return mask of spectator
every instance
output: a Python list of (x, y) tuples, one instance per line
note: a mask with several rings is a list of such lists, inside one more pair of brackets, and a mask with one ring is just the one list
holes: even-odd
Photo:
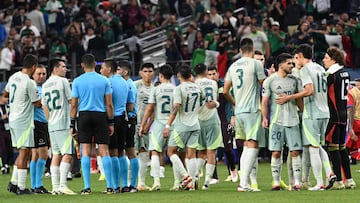
[(26, 17), (25, 14), (25, 8), (23, 7), (18, 7), (18, 9), (14, 16), (12, 20), (11, 27), (15, 27), (16, 31), (19, 33), (21, 28), (23, 27)]
[(193, 4), (192, 5), (194, 9), (194, 14), (196, 21), (198, 21), (199, 23), (201, 15), (205, 12), (205, 8), (201, 1), (202, 0), (195, 0)]
[(141, 21), (142, 23), (143, 18), (142, 14), (141, 9), (137, 3), (137, 0), (129, 0), (128, 5), (125, 6), (125, 15), (124, 17), (125, 19), (123, 23), (124, 25), (124, 29), (127, 30), (134, 30), (136, 26), (140, 24)]
[(83, 41), (82, 45), (83, 44), (84, 51), (87, 52), (88, 50), (89, 40), (90, 40), (96, 37), (95, 32), (93, 27), (88, 27), (86, 33), (86, 35), (84, 35)]
[(194, 49), (194, 43), (196, 39), (196, 24), (193, 22), (188, 25), (187, 32), (185, 34), (185, 42), (189, 45), (187, 45), (189, 54), (192, 54)]
[[(29, 37), (25, 37), (23, 41), (22, 52), (22, 56), (25, 56), (30, 54), (36, 56), (38, 55), (37, 49), (35, 45), (34, 46), (34, 42), (31, 37), (32, 36), (27, 36)], [(29, 35), (34, 35), (32, 34), (31, 34)]]
[(175, 44), (174, 39), (170, 38), (169, 37), (166, 41), (166, 63), (170, 65), (174, 68), (174, 72), (177, 72), (177, 64), (181, 59), (180, 57), (180, 53), (178, 49)]
[(225, 16), (226, 17), (230, 20), (229, 21), (233, 28), (237, 27), (236, 26), (236, 24), (237, 20), (236, 17), (233, 16), (233, 11), (230, 9), (226, 9)]
[(30, 9), (31, 11), (27, 13), (26, 14), (27, 19), (29, 19), (34, 26), (38, 29), (41, 34), (46, 35), (46, 27), (43, 14), (40, 10), (40, 5), (37, 3), (31, 3), (30, 5)]
[(31, 33), (33, 33), (35, 37), (40, 37), (40, 33), (38, 28), (33, 25), (32, 24), (31, 20), (27, 18), (25, 21), (24, 26), (21, 28), (20, 33), (20, 40), (22, 41), (24, 37), (28, 37)]
[(165, 28), (165, 29), (168, 36), (169, 34), (170, 29), (174, 29), (179, 35), (182, 35), (182, 30), (180, 26), (177, 22), (176, 17), (175, 15), (169, 15), (167, 19), (162, 22), (161, 27)]
[(285, 31), (288, 30), (286, 26), (285, 27), (284, 17), (285, 13), (284, 15), (285, 9), (283, 5), (282, 5), (280, 1), (273, 1), (270, 7), (270, 17), (272, 17), (274, 21), (278, 21), (280, 24), (281, 25), (280, 29)]
[(12, 65), (13, 66), (15, 63), (15, 57), (14, 42), (11, 40), (7, 40), (5, 44), (5, 49), (4, 47), (1, 51), (1, 55), (0, 70), (3, 70), (10, 71)]
[(58, 37), (54, 37), (52, 44), (50, 48), (50, 54), (51, 58), (59, 58), (65, 61), (67, 60), (67, 54), (68, 50), (67, 47), (63, 41)]
[(212, 23), (210, 18), (210, 14), (209, 13), (205, 13), (203, 16), (203, 20), (200, 22), (199, 27), (201, 30), (204, 36), (209, 33), (212, 33), (215, 28), (216, 28), (216, 24)]
[(347, 23), (346, 26), (347, 24), (350, 28), (347, 32), (351, 39), (353, 47), (353, 63), (354, 67), (360, 67), (360, 22), (355, 22), (351, 23)]
[(267, 33), (268, 38), (270, 46), (271, 55), (274, 57), (275, 57), (284, 51), (285, 44), (286, 34), (280, 30), (280, 26), (279, 22), (273, 20), (270, 32)]
[(204, 46), (205, 43), (204, 38), (202, 32), (198, 30), (196, 33), (196, 38), (194, 42), (193, 49), (194, 52), (197, 49), (202, 49), (206, 48)]
[[(103, 16), (105, 22), (109, 23), (110, 26), (109, 26), (113, 32), (114, 37), (114, 41), (118, 41), (121, 36), (119, 35), (123, 34), (120, 28), (120, 22), (118, 17), (114, 15), (113, 14), (112, 12), (108, 11), (107, 10)], [(112, 43), (114, 43), (113, 41)]]
[(94, 55), (96, 61), (102, 61), (106, 58), (106, 54), (107, 48), (106, 42), (103, 37), (100, 36), (100, 33), (96, 33), (94, 38), (90, 39), (88, 43), (88, 46), (87, 53), (90, 53)]
[(58, 18), (60, 18), (62, 6), (61, 2), (57, 0), (48, 0), (46, 4), (45, 10), (48, 12), (48, 20), (49, 32), (47, 33), (51, 34), (52, 32), (59, 33), (59, 27), (60, 25), (56, 22), (58, 22)]
[(103, 36), (104, 40), (105, 40), (107, 46), (115, 42), (115, 38), (114, 33), (109, 22), (105, 22), (102, 24)]
[(297, 3), (296, 0), (290, 0), (290, 1), (287, 6), (284, 13), (286, 23), (289, 36), (291, 36), (295, 33), (298, 28), (298, 26), (300, 23), (300, 21), (305, 14), (305, 10), (304, 7)]
[(218, 14), (217, 8), (215, 6), (211, 6), (210, 14), (210, 18), (211, 22), (215, 24), (218, 27), (223, 24), (223, 20), (222, 16)]
[(311, 31), (310, 28), (309, 23), (306, 21), (302, 21), (304, 22), (301, 22), (299, 27), (299, 31), (297, 32), (293, 35), (293, 39), (295, 39), (295, 43), (296, 45), (305, 44), (311, 45), (312, 43), (312, 37), (310, 31)]
[(4, 83), (1, 84), (0, 101), (0, 110), (1, 114), (0, 127), (0, 156), (2, 161), (1, 166), (2, 164), (1, 173), (4, 174), (9, 174), (10, 172), (10, 167), (12, 163), (13, 155), (12, 143), (11, 141), (10, 128), (8, 122), (8, 116), (9, 111), (8, 104), (8, 98), (4, 97), (3, 95)]
[(11, 26), (11, 25), (13, 18), (13, 9), (11, 8), (9, 8), (2, 13), (0, 15), (0, 21), (5, 27), (7, 33), (9, 33)]
[(232, 26), (228, 17), (224, 17), (223, 19), (223, 23), (219, 26), (219, 30), (222, 32), (230, 32), (232, 36), (235, 36), (235, 30), (233, 26)]
[(250, 34), (251, 32), (250, 26), (251, 24), (251, 18), (249, 16), (245, 16), (244, 19), (244, 23), (240, 25), (237, 31), (236, 37), (240, 39), (244, 36), (246, 36)]
[(257, 28), (255, 24), (251, 24), (250, 27), (251, 33), (248, 35), (243, 37), (246, 38), (251, 38), (254, 44), (254, 49), (257, 50), (262, 51), (260, 52), (264, 53), (266, 59), (270, 57), (270, 46), (268, 40), (268, 38), (265, 33)]
[(4, 47), (4, 43), (7, 37), (7, 35), (5, 27), (1, 22), (0, 24), (0, 49)]

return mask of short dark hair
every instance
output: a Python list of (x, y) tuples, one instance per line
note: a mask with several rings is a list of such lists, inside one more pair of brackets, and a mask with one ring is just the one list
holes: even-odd
[(254, 44), (252, 39), (248, 38), (245, 38), (241, 40), (240, 45), (240, 49), (244, 52), (251, 52), (253, 50)]
[(346, 63), (344, 53), (337, 47), (332, 47), (328, 48), (326, 52), (330, 57), (333, 60), (340, 65), (344, 66)]
[(286, 62), (288, 59), (292, 59), (293, 57), (293, 56), (287, 53), (281, 53), (281, 54), (277, 56), (275, 62), (274, 67), (276, 71), (279, 69), (279, 64)]
[(178, 70), (178, 72), (182, 77), (182, 78), (186, 80), (189, 79), (190, 79), (191, 75), (192, 75), (192, 71), (190, 66), (186, 65), (181, 65)]
[(153, 63), (146, 63), (142, 64), (140, 71), (141, 70), (143, 70), (145, 68), (150, 68), (155, 69), (155, 67)]
[(28, 69), (33, 67), (33, 66), (38, 64), (38, 59), (35, 55), (29, 54), (25, 56), (23, 60), (23, 68), (24, 68)]
[(94, 68), (92, 67), (95, 62), (95, 58), (94, 55), (88, 53), (86, 54), (85, 54), (82, 56), (81, 63), (85, 64), (83, 65), (85, 66), (91, 68), (89, 67)]
[(294, 54), (296, 54), (303, 53), (301, 54), (305, 57), (304, 58), (308, 59), (312, 59), (312, 53), (313, 55), (312, 47), (310, 45), (306, 44), (302, 44), (300, 45), (299, 46), (299, 47), (295, 49)]
[(53, 72), (54, 68), (59, 66), (60, 64), (60, 62), (64, 62), (65, 64), (65, 61), (59, 58), (54, 58), (50, 60), (48, 66), (50, 74), (51, 73)]
[(257, 55), (264, 55), (261, 51), (257, 50), (255, 50), (254, 54)]
[(205, 64), (201, 63), (202, 64), (198, 64), (194, 67), (194, 71), (196, 74), (197, 75), (205, 73), (206, 69), (207, 71), (207, 66)]
[(164, 65), (159, 68), (159, 73), (163, 75), (165, 79), (170, 80), (171, 76), (172, 78), (173, 73), (173, 69), (171, 65), (167, 64)]
[(114, 59), (110, 58), (106, 58), (105, 60), (104, 58), (104, 62), (106, 65), (107, 66), (111, 68), (111, 72), (114, 73), (117, 71), (118, 65)]
[(357, 79), (354, 79), (355, 82), (360, 82), (360, 78), (355, 78)]
[(217, 73), (218, 71), (218, 70), (216, 66), (209, 66), (208, 69), (208, 71), (213, 71), (214, 69)]

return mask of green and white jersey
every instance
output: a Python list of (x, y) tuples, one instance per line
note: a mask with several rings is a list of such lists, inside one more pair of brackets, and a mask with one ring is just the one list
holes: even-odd
[(173, 99), (173, 95), (175, 88), (174, 84), (168, 83), (163, 83), (158, 86), (152, 89), (149, 100), (148, 104), (155, 104), (155, 120), (163, 124), (166, 124), (169, 118), (172, 109)]
[(146, 107), (149, 101), (150, 96), (152, 88), (155, 87), (151, 84), (150, 86), (145, 86), (147, 85), (143, 84), (142, 80), (138, 80), (134, 82), (135, 87), (136, 85), (137, 91), (137, 101), (136, 101), (138, 105), (137, 114), (137, 122), (140, 124), (145, 113)]
[(317, 64), (312, 62), (305, 65), (300, 71), (300, 78), (304, 87), (308, 84), (312, 84), (314, 89), (314, 94), (310, 96), (304, 98), (304, 107), (303, 118), (317, 119), (328, 118), (330, 117), (327, 99), (327, 79), (324, 68)]
[(30, 79), (28, 75), (23, 73), (20, 71), (15, 73), (10, 77), (6, 86), (5, 91), (9, 93), (9, 104), (10, 108), (9, 119), (9, 125), (11, 128), (24, 129), (28, 129), (29, 126), (34, 128), (34, 107), (33, 102), (39, 100), (36, 88), (36, 85), (34, 81)]
[(276, 104), (275, 100), (279, 94), (286, 94), (290, 95), (294, 94), (298, 92), (298, 85), (300, 85), (295, 77), (291, 75), (284, 77), (279, 77), (277, 73), (274, 73), (268, 78), (264, 81), (263, 86), (263, 97), (267, 97), (270, 98), (271, 105), (270, 110), (270, 122), (271, 124), (275, 123), (282, 126), (288, 127), (295, 126), (299, 124), (299, 120), (297, 106), (295, 100), (292, 100), (282, 105)]
[(195, 83), (189, 82), (183, 82), (175, 88), (174, 95), (174, 104), (181, 104), (180, 108), (178, 112), (175, 120), (174, 127), (178, 132), (191, 131), (198, 130), (200, 129), (198, 116), (198, 112), (200, 108), (200, 104), (203, 97), (203, 95), (199, 87)]
[(200, 88), (202, 92), (205, 97), (205, 99), (199, 111), (199, 119), (202, 120), (209, 120), (215, 114), (217, 114), (217, 108), (209, 109), (204, 105), (206, 103), (205, 102), (213, 100), (213, 101), (217, 101), (218, 97), (218, 86), (216, 82), (207, 78), (200, 78), (202, 79), (197, 79), (195, 82)]
[(266, 78), (264, 72), (263, 65), (259, 61), (248, 57), (244, 57), (234, 62), (229, 68), (225, 80), (232, 82), (232, 86), (234, 91), (235, 101), (235, 114), (243, 113), (256, 112), (260, 110), (260, 85), (258, 81)]
[(71, 98), (71, 90), (70, 85), (67, 79), (62, 77), (58, 76), (51, 75), (47, 81), (43, 84), (42, 93), (42, 99), (41, 101), (42, 105), (46, 105), (49, 111), (48, 128), (50, 132), (54, 131), (65, 130), (70, 128), (70, 106), (69, 101)]
[(295, 68), (293, 68), (292, 71), (291, 75), (295, 77), (298, 81), (298, 90), (300, 93), (303, 89), (303, 87), (300, 77), (300, 70), (299, 70)]

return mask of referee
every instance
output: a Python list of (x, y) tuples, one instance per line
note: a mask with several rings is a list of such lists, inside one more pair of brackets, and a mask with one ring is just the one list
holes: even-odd
[[(111, 169), (112, 165), (108, 147), (110, 137), (114, 131), (114, 119), (113, 114), (114, 110), (112, 100), (112, 90), (109, 79), (95, 72), (96, 61), (92, 54), (85, 54), (82, 58), (81, 65), (85, 73), (76, 78), (73, 83), (71, 106), (71, 118), (70, 131), (73, 136), (78, 136), (78, 140), (81, 145), (81, 151), (82, 155), (81, 162), (82, 170), (83, 174), (84, 188), (81, 192), (82, 195), (89, 194), (91, 193), (90, 184), (90, 160), (92, 139), (98, 145), (99, 153), (102, 158), (106, 179), (107, 188), (106, 193), (111, 194), (113, 191), (111, 183), (112, 177)], [(75, 128), (75, 119), (78, 112), (79, 112), (78, 125), (78, 134)]]

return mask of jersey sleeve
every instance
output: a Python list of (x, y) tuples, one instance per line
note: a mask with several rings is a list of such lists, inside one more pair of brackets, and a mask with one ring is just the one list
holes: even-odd
[(255, 60), (255, 69), (257, 77), (258, 80), (262, 80), (266, 78), (264, 71), (263, 65), (259, 62), (260, 61)]
[(112, 94), (112, 89), (110, 80), (106, 78), (105, 94), (105, 95)]
[(182, 102), (181, 94), (181, 90), (180, 86), (177, 86), (174, 91), (174, 104), (176, 103), (181, 104)]
[(156, 89), (158, 88), (152, 88), (151, 90), (150, 97), (148, 103), (154, 104), (155, 102), (156, 104)]
[(64, 91), (65, 97), (68, 101), (69, 100), (71, 99), (71, 90), (70, 85), (67, 79), (65, 77), (63, 80)]
[(28, 94), (31, 101), (31, 102), (35, 102), (39, 100), (40, 100), (39, 96), (38, 96), (35, 82), (33, 80), (29, 80), (28, 84), (27, 85)]
[(269, 97), (270, 97), (271, 94), (270, 85), (272, 79), (271, 79), (272, 77), (265, 79), (264, 84), (263, 82), (262, 92), (262, 96)]
[(308, 84), (313, 84), (308, 68), (309, 67), (303, 67), (300, 71), (300, 73), (302, 85), (304, 87)]

